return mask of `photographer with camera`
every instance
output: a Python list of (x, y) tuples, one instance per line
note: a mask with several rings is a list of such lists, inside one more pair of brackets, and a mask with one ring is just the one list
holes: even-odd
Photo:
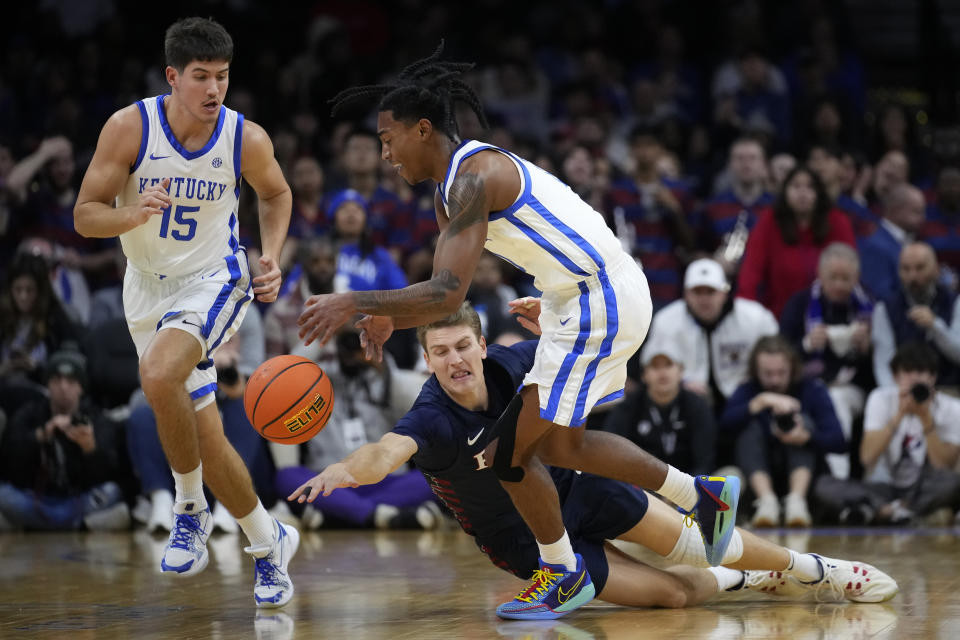
[(960, 476), (953, 469), (960, 455), (960, 400), (934, 389), (938, 368), (938, 356), (930, 346), (916, 341), (900, 345), (890, 364), (895, 384), (874, 389), (867, 400), (860, 457), (866, 471), (863, 482), (845, 482), (823, 476), (818, 482), (814, 492), (830, 514), (844, 523), (866, 523), (870, 522), (903, 523), (945, 507), (955, 511), (960, 507)]
[(91, 530), (114, 530), (127, 528), (130, 522), (128, 509), (117, 481), (121, 477), (120, 458), (116, 441), (117, 430), (84, 395), (83, 387), (86, 376), (86, 361), (79, 351), (64, 349), (52, 354), (47, 361), (47, 398), (27, 403), (13, 416), (0, 446), (0, 529), (72, 530), (84, 527)]
[(827, 389), (820, 380), (803, 378), (800, 357), (785, 337), (777, 335), (760, 338), (751, 352), (748, 365), (749, 379), (736, 390), (729, 400), (721, 418), (720, 425), (726, 436), (736, 438), (737, 461), (756, 497), (753, 526), (779, 526), (781, 510), (778, 495), (784, 495), (785, 525), (790, 526), (809, 526), (812, 522), (805, 497), (824, 453), (842, 453), (847, 445)]

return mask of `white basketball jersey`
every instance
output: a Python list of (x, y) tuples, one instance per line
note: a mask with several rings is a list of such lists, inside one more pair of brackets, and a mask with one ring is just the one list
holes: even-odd
[(117, 207), (136, 204), (142, 191), (148, 186), (158, 184), (165, 178), (171, 178), (168, 192), (173, 205), (161, 215), (155, 215), (144, 224), (121, 235), (122, 248), (129, 262), (140, 271), (163, 277), (195, 273), (239, 251), (237, 216), (241, 180), (240, 167), (243, 115), (222, 106), (214, 132), (204, 147), (196, 151), (187, 151), (174, 136), (166, 117), (163, 95), (137, 102), (142, 122), (142, 135), (138, 156), (125, 187), (117, 198)]
[(444, 182), (438, 186), (446, 209), (450, 187), (462, 161), (478, 152), (489, 149), (503, 153), (515, 163), (521, 178), (521, 194), (508, 209), (490, 213), (487, 238), (485, 248), (533, 276), (537, 288), (543, 291), (568, 287), (629, 257), (623, 250), (619, 241), (607, 225), (602, 215), (585, 202), (571, 189), (551, 174), (503, 149), (473, 140), (466, 140), (455, 150)]

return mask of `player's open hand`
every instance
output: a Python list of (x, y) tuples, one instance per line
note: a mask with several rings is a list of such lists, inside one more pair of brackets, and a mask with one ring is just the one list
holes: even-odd
[(257, 260), (260, 268), (260, 275), (254, 278), (254, 293), (260, 302), (273, 302), (277, 298), (282, 280), (282, 275), (277, 261), (273, 256), (263, 255)]
[(539, 317), (541, 310), (541, 304), (539, 298), (527, 296), (508, 302), (508, 311), (513, 314), (517, 314), (517, 321), (525, 328), (537, 335), (541, 335), (541, 330), (539, 322)]
[(286, 498), (290, 501), (296, 500), (300, 503), (312, 502), (321, 495), (328, 496), (334, 490), (338, 488), (352, 488), (359, 487), (358, 483), (343, 463), (333, 463), (322, 472), (304, 483)]
[(321, 346), (326, 344), (336, 331), (357, 312), (351, 294), (336, 293), (310, 296), (305, 303), (305, 308), (298, 320), (299, 330), (299, 337), (304, 340), (304, 345), (309, 345), (316, 340)]
[(170, 178), (165, 178), (158, 184), (146, 187), (140, 195), (133, 216), (136, 227), (145, 223), (154, 215), (162, 215), (166, 209), (171, 207), (171, 200), (168, 193), (168, 189), (170, 184)]
[(360, 330), (360, 341), (366, 359), (375, 362), (381, 362), (383, 357), (383, 346), (392, 333), (394, 328), (393, 319), (388, 316), (376, 316), (366, 315), (354, 325)]

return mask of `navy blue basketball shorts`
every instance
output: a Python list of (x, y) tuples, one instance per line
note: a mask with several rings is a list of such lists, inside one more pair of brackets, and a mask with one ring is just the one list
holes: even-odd
[[(648, 507), (648, 499), (643, 491), (628, 484), (589, 474), (571, 474), (572, 478), (558, 487), (562, 509), (563, 520), (574, 551), (582, 555), (598, 594), (602, 591), (608, 576), (609, 568), (604, 549), (604, 541), (613, 539), (633, 528), (644, 516)], [(498, 536), (475, 541), (495, 565), (523, 579), (529, 579), (539, 567), (539, 549), (532, 533), (525, 527), (512, 529)]]

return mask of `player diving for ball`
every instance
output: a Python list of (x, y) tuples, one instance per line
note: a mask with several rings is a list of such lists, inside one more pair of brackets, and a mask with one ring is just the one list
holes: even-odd
[[(496, 420), (531, 367), (535, 365), (536, 341), (522, 342), (508, 348), (484, 343), (478, 315), (467, 302), (458, 311), (447, 318), (417, 329), (428, 370), (432, 373), (411, 410), (378, 442), (365, 445), (300, 486), (288, 499), (309, 502), (336, 489), (377, 483), (411, 459), (427, 478), (437, 496), (451, 509), (462, 527), (496, 566), (533, 581), (514, 600), (529, 607), (529, 612), (497, 611), (504, 618), (553, 618), (565, 595), (558, 588), (563, 569), (539, 562), (537, 542), (497, 480), (485, 450), (492, 437)], [(868, 564), (797, 553), (735, 528), (720, 567), (708, 567), (704, 544), (696, 525), (665, 503), (628, 484), (552, 466), (548, 471), (560, 499), (564, 524), (585, 563), (600, 599), (620, 605), (678, 607), (694, 605), (724, 590), (754, 589), (775, 595), (796, 596), (815, 594), (819, 599), (877, 602), (891, 598), (899, 591), (895, 580)], [(663, 571), (640, 562), (609, 544), (611, 538), (642, 544), (677, 565)], [(536, 304), (526, 311), (536, 330)], [(550, 447), (541, 450), (542, 461), (551, 463)], [(600, 432), (587, 431), (587, 440)]]
[(335, 97), (335, 112), (350, 101), (379, 100), (377, 126), (383, 157), (412, 185), (432, 178), (439, 185), (434, 199), (439, 231), (431, 280), (397, 290), (339, 293), (309, 297), (300, 320), (302, 339), (324, 343), (357, 312), (367, 314), (358, 324), (369, 357), (380, 357), (383, 344), (394, 329), (414, 327), (442, 319), (459, 308), (485, 247), (530, 274), (542, 294), (541, 336), (533, 363), (486, 433), (489, 450), (484, 457), (536, 538), (543, 566), (558, 576), (559, 589), (571, 596), (558, 603), (541, 598), (535, 607), (520, 599), (501, 604), (497, 613), (525, 617), (562, 615), (590, 601), (597, 592), (565, 529), (556, 488), (540, 458), (542, 446), (550, 445), (552, 465), (591, 472), (657, 491), (699, 520), (708, 562), (719, 565), (731, 540), (739, 495), (739, 479), (701, 476), (696, 479), (655, 458), (625, 438), (612, 434), (586, 438), (583, 425), (593, 407), (623, 396), (627, 361), (642, 344), (651, 320), (652, 304), (645, 276), (599, 214), (556, 177), (504, 149), (474, 140), (459, 140), (455, 102), (464, 102), (486, 123), (478, 96), (458, 75), (473, 65), (439, 61), (442, 45), (434, 54), (407, 67), (391, 83), (348, 89)]

